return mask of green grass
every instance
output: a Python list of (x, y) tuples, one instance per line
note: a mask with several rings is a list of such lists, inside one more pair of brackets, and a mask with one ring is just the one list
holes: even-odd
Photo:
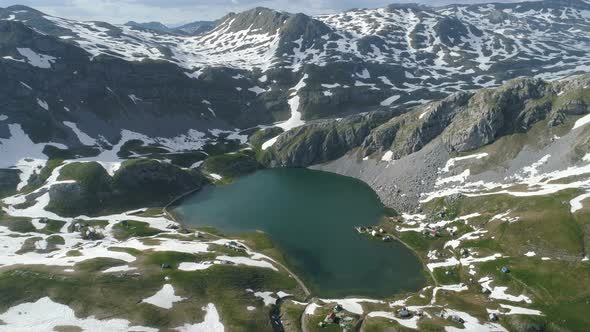
[(80, 191), (78, 195), (64, 195), (67, 197), (61, 197), (57, 198), (53, 197), (47, 209), (67, 216), (74, 216), (82, 214), (91, 215), (96, 214), (108, 205), (108, 201), (112, 191), (112, 179), (101, 164), (94, 162), (89, 163), (74, 163), (68, 164), (62, 168), (58, 180), (73, 180), (79, 185)]
[(52, 235), (48, 237), (47, 238), (46, 240), (49, 245), (64, 245), (65, 243), (65, 241), (63, 237), (58, 235)]
[[(559, 255), (580, 256), (584, 247), (584, 231), (582, 227), (582, 222), (571, 215), (569, 201), (580, 192), (576, 190), (566, 190), (547, 196), (516, 197), (504, 194), (466, 198), (462, 198), (453, 205), (452, 209), (456, 210), (458, 215), (465, 215), (478, 212), (483, 216), (470, 221), (470, 225), (477, 225), (481, 221), (480, 227), (484, 227), (490, 232), (484, 237), (489, 238), (494, 235), (495, 239), (481, 244), (491, 250), (501, 250), (505, 253), (512, 255), (521, 255), (530, 250), (542, 253), (548, 257), (552, 254)], [(497, 220), (487, 223), (494, 215), (508, 211), (512, 211), (510, 216), (516, 216), (520, 218), (517, 222), (509, 223)], [(428, 206), (428, 211), (436, 211), (445, 204), (443, 199), (432, 201)], [(465, 246), (477, 246), (478, 242), (467, 241)]]
[(206, 154), (200, 151), (196, 151), (194, 152), (181, 153), (173, 154), (166, 154), (166, 158), (170, 159), (173, 164), (178, 166), (187, 168), (193, 165), (197, 162), (202, 161), (207, 158)]
[(102, 165), (96, 162), (90, 162), (88, 163), (72, 163), (68, 164), (62, 168), (58, 180), (73, 180), (78, 182), (84, 189), (92, 191), (110, 191), (110, 177)]
[(433, 248), (435, 243), (439, 243), (440, 246), (441, 241), (437, 241), (437, 239), (433, 239), (426, 236), (419, 232), (408, 231), (406, 232), (402, 232), (398, 235), (400, 239), (409, 246), (420, 253), (421, 256), (426, 256), (427, 252)]
[(161, 230), (149, 227), (149, 223), (132, 220), (126, 220), (118, 223), (114, 225), (112, 229), (115, 238), (119, 240), (123, 240), (127, 239), (131, 237), (147, 237), (151, 236), (156, 235), (162, 232)]
[(435, 277), (439, 284), (444, 285), (458, 284), (461, 282), (460, 269), (457, 267), (448, 267), (446, 268), (439, 268), (435, 269), (433, 273)]
[[(508, 195), (494, 195), (482, 197), (463, 197), (449, 206), (443, 199), (434, 200), (424, 207), (426, 215), (430, 215), (447, 207), (446, 211), (458, 216), (478, 212), (483, 216), (469, 220), (469, 224), (476, 229), (482, 227), (490, 231), (480, 239), (461, 242), (461, 247), (471, 248), (482, 256), (501, 253), (510, 257), (475, 264), (477, 275), (471, 277), (463, 267), (452, 279), (444, 274), (445, 268), (435, 269), (434, 274), (441, 284), (462, 282), (469, 285), (469, 278), (478, 279), (487, 275), (494, 279), (493, 286), (508, 286), (507, 293), (514, 295), (525, 294), (533, 300), (532, 306), (519, 302), (518, 306), (531, 307), (542, 311), (546, 315), (542, 317), (517, 316), (503, 317), (502, 323), (513, 330), (528, 326), (545, 326), (549, 330), (581, 331), (590, 325), (588, 313), (590, 309), (590, 292), (585, 285), (590, 284), (590, 264), (579, 262), (590, 239), (590, 209), (582, 209), (573, 216), (570, 212), (569, 200), (581, 193), (577, 190), (564, 190), (555, 194), (544, 196), (516, 197)], [(484, 308), (489, 306), (481, 294), (468, 291), (437, 296), (437, 303), (448, 303), (449, 307), (468, 312), (483, 320), (487, 320)], [(406, 243), (423, 253), (440, 246), (438, 242), (423, 238), (418, 234), (409, 232), (401, 235)], [(497, 220), (489, 221), (494, 215), (512, 210), (510, 216), (518, 216), (519, 220), (512, 223)], [(511, 271), (508, 275), (501, 272), (501, 266), (507, 266)], [(523, 254), (532, 250), (538, 254), (534, 257), (527, 257)], [(457, 236), (470, 230), (462, 226)], [(542, 261), (540, 257), (553, 257), (548, 261)]]
[[(548, 321), (567, 328), (571, 331), (581, 331), (590, 324), (590, 318), (587, 314), (590, 309), (590, 290), (585, 286), (590, 284), (590, 264), (584, 263), (572, 263), (558, 260), (542, 261), (537, 257), (530, 258), (524, 257), (513, 257), (480, 264), (479, 269), (482, 275), (491, 275), (495, 281), (494, 285), (501, 285), (508, 286), (511, 293), (516, 294), (526, 293), (533, 296), (533, 307), (542, 311), (546, 316)], [(507, 274), (501, 273), (500, 267), (505, 265), (510, 268), (511, 272)]]
[(43, 229), (42, 231), (47, 234), (51, 234), (60, 233), (61, 228), (65, 225), (65, 222), (63, 221), (54, 220), (50, 219), (51, 220), (48, 220), (46, 225)]
[(259, 168), (258, 163), (254, 157), (244, 153), (239, 152), (239, 153), (224, 154), (210, 157), (206, 159), (202, 166), (203, 170), (209, 173), (214, 173), (230, 179), (254, 172)]
[(0, 225), (7, 227), (10, 231), (20, 233), (24, 233), (35, 232), (36, 229), (31, 222), (30, 219), (24, 218), (14, 217), (6, 215), (1, 209), (0, 211)]
[(43, 151), (44, 154), (48, 156), (49, 159), (60, 159), (65, 160), (74, 159), (82, 157), (92, 157), (100, 155), (100, 149), (93, 147), (85, 146), (62, 149), (55, 147), (51, 145), (46, 145)]
[(150, 253), (147, 258), (145, 262), (147, 265), (151, 265), (153, 267), (160, 267), (164, 264), (168, 264), (173, 268), (171, 269), (176, 269), (180, 263), (185, 262), (197, 262), (211, 260), (217, 256), (213, 253), (201, 254), (194, 254), (177, 252), (169, 251), (162, 251), (158, 252)]
[(221, 315), (228, 321), (226, 325), (224, 321), (225, 329), (232, 331), (246, 331), (269, 330), (270, 324), (267, 313), (263, 313), (263, 317), (252, 317), (252, 312), (245, 310), (246, 303), (260, 305), (260, 300), (255, 299), (252, 294), (245, 291), (248, 287), (254, 290), (283, 290), (297, 294), (297, 286), (294, 280), (286, 275), (267, 269), (237, 266), (227, 266), (217, 265), (203, 271), (188, 272), (173, 271), (169, 273), (172, 282), (181, 288), (197, 297), (212, 297)]
[(120, 252), (124, 252), (129, 254), (133, 256), (138, 256), (143, 252), (139, 250), (132, 248), (114, 247), (109, 247), (108, 249), (109, 251)]
[(82, 256), (82, 253), (78, 250), (69, 250), (66, 254), (67, 257), (77, 257)]
[(69, 163), (61, 169), (59, 180), (73, 180), (77, 182), (68, 190), (74, 190), (76, 194), (53, 195), (52, 199), (47, 209), (64, 216), (74, 217), (82, 214), (93, 216), (110, 214), (142, 207), (160, 207), (166, 204), (175, 197), (191, 190), (199, 189), (207, 180), (196, 170), (186, 170), (170, 164), (149, 159), (132, 159), (124, 162), (119, 170), (111, 178), (101, 164), (95, 162), (83, 163)]
[(127, 263), (121, 260), (109, 258), (104, 258), (100, 257), (102, 258), (97, 258), (86, 260), (76, 264), (74, 268), (78, 271), (87, 272), (97, 272), (115, 266), (125, 265)]
[(266, 255), (287, 266), (289, 265), (285, 256), (284, 256), (279, 243), (275, 243), (270, 237), (269, 235), (263, 232), (259, 231), (245, 234), (240, 234), (237, 238), (244, 240), (249, 247), (255, 251)]
[(63, 163), (63, 159), (51, 159), (47, 161), (47, 162), (44, 168), (40, 171), (39, 175), (33, 175), (26, 186), (20, 191), (23, 193), (29, 193), (40, 187), (47, 179), (52, 174), (53, 170), (59, 166)]

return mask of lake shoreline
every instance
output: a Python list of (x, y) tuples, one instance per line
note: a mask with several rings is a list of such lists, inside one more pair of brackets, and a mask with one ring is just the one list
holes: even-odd
[(305, 279), (304, 285), (311, 283), (315, 293), (324, 297), (345, 297), (354, 294), (358, 297), (388, 298), (405, 292), (418, 290), (429, 283), (423, 272), (423, 263), (413, 250), (402, 243), (376, 243), (358, 235), (354, 230), (355, 225), (366, 224), (378, 225), (381, 218), (387, 214), (386, 209), (375, 192), (361, 180), (332, 173), (305, 169), (272, 169), (262, 170), (248, 176), (236, 179), (229, 185), (211, 186), (200, 192), (195, 191), (182, 195), (167, 205), (166, 211), (182, 224), (191, 227), (211, 227), (210, 232), (220, 235), (240, 238), (240, 234), (251, 234), (260, 229), (276, 245), (272, 245), (280, 254), (282, 264), (294, 274)]

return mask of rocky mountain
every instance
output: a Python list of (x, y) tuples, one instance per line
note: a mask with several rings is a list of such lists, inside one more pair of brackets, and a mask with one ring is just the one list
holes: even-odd
[[(518, 172), (518, 165), (526, 165), (550, 155), (555, 162), (549, 169), (555, 171), (582, 163), (589, 131), (584, 130), (590, 111), (590, 76), (584, 75), (551, 82), (533, 78), (515, 79), (499, 87), (483, 89), (476, 92), (458, 92), (438, 101), (403, 110), (376, 112), (350, 116), (340, 119), (307, 124), (280, 135), (273, 146), (262, 151), (262, 159), (270, 166), (305, 167), (312, 166), (363, 179), (375, 188), (387, 204), (406, 210), (417, 206), (423, 194), (436, 190), (442, 182), (448, 189), (453, 182), (464, 182), (467, 176), (481, 182), (468, 190), (483, 186), (484, 181), (493, 181), (493, 186), (514, 182), (514, 177)], [(498, 154), (495, 161), (480, 166), (481, 178), (471, 173), (441, 182), (441, 171), (450, 158), (476, 154), (482, 151), (491, 150)], [(539, 146), (532, 150), (517, 139), (513, 146), (505, 147), (506, 140), (514, 140), (519, 134), (525, 136), (527, 142), (535, 141)]]
[[(351, 327), (366, 331), (584, 331), (589, 325), (590, 168), (590, 2), (579, 0), (547, 0), (543, 1), (432, 7), (407, 3), (314, 17), (262, 8), (229, 14), (210, 25), (203, 21), (173, 30), (157, 23), (120, 25), (72, 20), (49, 15), (25, 6), (0, 7), (0, 317), (0, 329), (149, 331), (174, 330), (241, 331), (317, 331)], [(318, 299), (290, 269), (279, 243), (261, 231), (228, 237), (209, 227), (190, 229), (177, 222), (171, 205), (206, 185), (221, 185), (264, 167), (306, 167), (358, 178), (373, 188), (387, 208), (378, 225), (338, 230), (367, 239), (366, 245), (387, 250), (405, 244), (422, 263), (427, 286), (373, 300), (352, 295), (343, 299)], [(301, 255), (331, 280), (341, 277), (302, 250)], [(364, 270), (369, 281), (375, 272), (394, 277), (403, 264)], [(342, 243), (320, 233), (337, 250)]]
[(128, 26), (142, 29), (155, 31), (160, 33), (173, 34), (196, 36), (214, 29), (217, 23), (213, 21), (197, 21), (181, 25), (177, 27), (169, 27), (160, 22), (145, 22), (139, 23), (134, 21), (130, 21), (124, 24)]
[(174, 33), (174, 29), (172, 29), (160, 22), (154, 22), (156, 21), (148, 22), (140, 22), (130, 21), (124, 24), (127, 26), (134, 27), (142, 29), (151, 30), (164, 33)]
[(177, 32), (182, 32), (186, 34), (196, 36), (207, 32), (213, 30), (216, 26), (218, 22), (210, 21), (196, 21), (190, 23), (184, 24), (173, 29)]
[[(48, 15), (28, 7), (16, 6), (0, 9), (0, 70), (5, 78), (0, 97), (3, 104), (0, 137), (5, 140), (22, 132), (35, 144), (56, 143), (71, 147), (84, 147), (73, 128), (63, 123), (72, 123), (105, 150), (119, 142), (125, 130), (156, 139), (186, 137), (211, 141), (216, 139), (208, 130), (223, 130), (227, 132), (278, 122), (283, 129), (289, 129), (313, 120), (391, 107), (408, 107), (450, 95), (454, 92), (498, 85), (509, 79), (524, 75), (547, 79), (556, 79), (588, 70), (590, 4), (580, 0), (566, 1), (548, 0), (540, 2), (480, 5), (459, 5), (434, 8), (414, 5), (394, 5), (378, 9), (365, 9), (314, 17), (259, 8), (223, 17), (213, 30), (196, 36), (185, 36), (125, 25), (113, 25), (102, 22), (82, 22)], [(34, 119), (44, 119), (42, 129)], [(157, 133), (153, 131), (155, 121), (160, 125)]]

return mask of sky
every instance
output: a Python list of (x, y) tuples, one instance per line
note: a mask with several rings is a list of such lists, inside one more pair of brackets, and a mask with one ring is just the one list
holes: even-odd
[[(0, 7), (5, 7), (16, 4), (28, 5), (51, 15), (81, 20), (91, 20), (104, 21), (112, 23), (124, 23), (131, 20), (140, 22), (153, 21), (159, 21), (166, 24), (172, 25), (200, 20), (215, 20), (230, 12), (238, 12), (259, 6), (291, 12), (301, 12), (312, 14), (332, 13), (354, 8), (373, 8), (386, 6), (391, 3), (410, 2), (419, 2), (430, 5), (441, 5), (451, 3), (502, 2), (502, 0), (410, 0), (406, 1), (392, 0), (19, 0), (0, 0)], [(503, 2), (515, 2), (515, 0), (504, 0)]]

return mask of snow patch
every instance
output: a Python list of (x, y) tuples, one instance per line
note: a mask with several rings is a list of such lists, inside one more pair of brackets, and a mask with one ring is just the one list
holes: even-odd
[(221, 322), (219, 314), (214, 304), (210, 302), (207, 306), (201, 309), (206, 312), (205, 317), (203, 322), (195, 324), (185, 324), (184, 326), (178, 327), (174, 330), (182, 332), (224, 332), (224, 327)]
[(382, 106), (389, 106), (399, 99), (400, 99), (400, 95), (394, 95), (384, 100), (379, 104)]
[(96, 140), (80, 130), (75, 123), (67, 121), (64, 121), (63, 124), (73, 130), (77, 137), (80, 142), (84, 145), (89, 146), (93, 146), (97, 144)]
[(37, 99), (37, 103), (39, 106), (47, 111), (49, 111), (49, 106), (47, 102), (38, 98)]
[(85, 318), (78, 318), (73, 310), (68, 306), (54, 302), (48, 297), (44, 297), (33, 303), (24, 303), (13, 307), (9, 309), (4, 313), (0, 315), (0, 319), (7, 325), (0, 325), (1, 330), (6, 328), (6, 331), (54, 331), (57, 326), (74, 326), (86, 331), (104, 331), (123, 332), (132, 330), (136, 331), (143, 330), (141, 331), (157, 332), (157, 329), (138, 326), (131, 326), (129, 321), (122, 319), (116, 319), (100, 320), (92, 316)]
[(51, 64), (55, 62), (56, 58), (52, 56), (41, 54), (35, 52), (29, 48), (17, 48), (18, 52), (27, 59), (29, 64), (35, 67), (46, 69), (51, 68)]
[(175, 295), (174, 287), (170, 284), (165, 284), (157, 293), (150, 297), (142, 300), (142, 303), (148, 303), (153, 305), (159, 307), (166, 309), (171, 309), (174, 303), (186, 299)]

